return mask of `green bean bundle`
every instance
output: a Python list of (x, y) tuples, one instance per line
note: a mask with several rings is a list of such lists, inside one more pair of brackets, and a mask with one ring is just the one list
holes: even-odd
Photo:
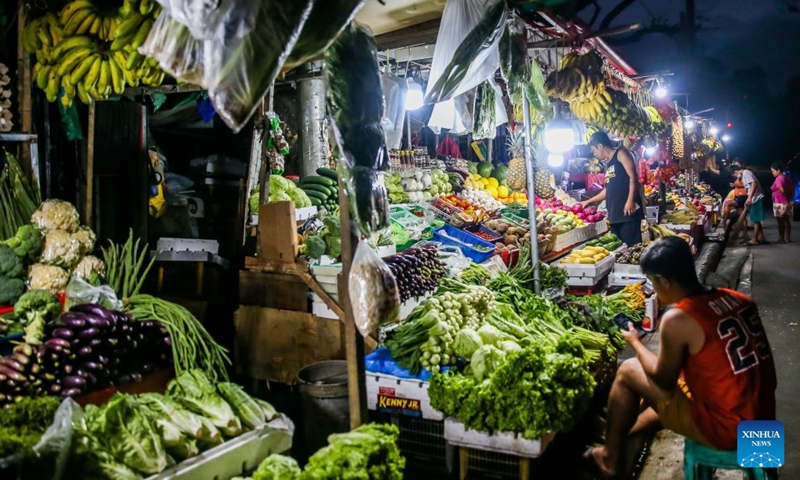
[(203, 371), (209, 378), (227, 380), (226, 365), (231, 363), (227, 355), (227, 350), (215, 342), (203, 325), (186, 309), (180, 305), (144, 294), (130, 296), (126, 307), (129, 313), (133, 315), (138, 321), (153, 320), (160, 322), (166, 329), (171, 340), (174, 365), (176, 376), (185, 371), (197, 368)]

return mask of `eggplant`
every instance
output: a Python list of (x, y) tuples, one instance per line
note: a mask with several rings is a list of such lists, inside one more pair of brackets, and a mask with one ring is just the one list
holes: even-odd
[(26, 377), (20, 372), (3, 364), (0, 367), (0, 374), (7, 376), (6, 384), (10, 386), (15, 386), (17, 382), (22, 382), (26, 381)]
[(131, 373), (130, 375), (131, 381), (135, 382), (137, 383), (142, 381), (142, 375), (138, 373)]
[(36, 349), (31, 345), (26, 343), (22, 343), (15, 346), (12, 353), (23, 355), (29, 357), (33, 355)]
[(103, 365), (105, 365), (109, 363), (109, 358), (101, 355), (98, 355), (96, 358), (99, 363)]
[(78, 350), (77, 355), (82, 357), (89, 356), (94, 352), (90, 346), (84, 346)]
[(61, 396), (64, 397), (72, 397), (77, 396), (81, 394), (81, 389), (77, 388), (69, 388), (61, 391)]
[(117, 383), (120, 384), (129, 383), (131, 380), (131, 376), (126, 374), (124, 374), (117, 377), (116, 378)]
[(84, 327), (86, 323), (86, 319), (87, 315), (82, 313), (71, 312), (67, 312), (62, 314), (60, 318), (60, 323), (68, 327), (73, 328), (80, 328)]
[(82, 377), (75, 375), (70, 375), (72, 376), (67, 376), (61, 379), (61, 385), (66, 388), (81, 388), (86, 385), (86, 380)]
[(18, 353), (12, 353), (11, 358), (23, 365), (28, 365), (31, 363), (31, 359), (29, 356)]
[(104, 340), (100, 338), (95, 338), (91, 340), (90, 339), (89, 346), (92, 347), (97, 347), (103, 344)]
[(53, 330), (52, 334), (54, 337), (66, 339), (71, 339), (75, 336), (75, 332), (69, 328), (57, 328)]
[(22, 364), (14, 359), (10, 357), (0, 357), (0, 365), (3, 365), (17, 371), (21, 373), (25, 371), (25, 365)]
[(109, 346), (115, 346), (119, 343), (119, 339), (116, 337), (110, 337), (106, 339), (106, 341)]
[(97, 328), (89, 328), (79, 332), (78, 336), (82, 339), (89, 340), (93, 338), (99, 334), (100, 330)]
[(51, 385), (49, 389), (50, 393), (57, 394), (61, 391), (62, 388), (60, 384), (56, 383), (55, 383)]
[(143, 364), (141, 367), (141, 369), (144, 373), (148, 373), (153, 371), (154, 369), (155, 371), (155, 365), (153, 364)]
[(67, 340), (59, 338), (51, 338), (44, 342), (44, 345), (51, 347), (57, 347), (61, 349), (69, 349), (71, 345)]
[(69, 310), (72, 312), (79, 312), (88, 314), (105, 319), (110, 322), (115, 322), (115, 317), (113, 312), (99, 305), (95, 304), (83, 304), (74, 306)]
[(87, 361), (82, 363), (82, 367), (86, 370), (92, 372), (94, 372), (102, 370), (103, 366), (100, 364), (95, 362), (91, 362)]

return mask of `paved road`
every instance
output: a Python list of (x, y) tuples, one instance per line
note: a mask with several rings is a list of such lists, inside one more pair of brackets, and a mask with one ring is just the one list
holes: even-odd
[[(759, 308), (775, 358), (778, 380), (777, 403), (777, 417), (785, 424), (785, 450), (786, 460), (780, 474), (782, 479), (800, 479), (800, 372), (800, 349), (798, 345), (800, 341), (800, 261), (800, 223), (794, 222), (793, 244), (770, 244), (752, 248), (754, 258), (752, 295)], [(777, 226), (772, 218), (765, 222), (765, 234), (768, 241), (777, 239)]]

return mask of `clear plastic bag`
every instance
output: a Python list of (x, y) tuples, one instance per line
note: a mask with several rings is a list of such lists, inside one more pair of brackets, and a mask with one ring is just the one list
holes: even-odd
[(312, 0), (295, 0), (291, 2), (266, 1), (254, 2), (258, 7), (253, 30), (239, 41), (226, 43), (216, 39), (205, 42), (204, 52), (205, 83), (208, 87), (209, 95), (218, 113), (225, 123), (237, 134), (244, 126), (279, 73), (293, 48), (311, 11)]
[(242, 38), (253, 30), (254, 26), (252, 20), (260, 3), (249, 0), (159, 0), (165, 10), (179, 23), (187, 27), (196, 40), (210, 40), (214, 39), (227, 42)]
[(362, 235), (369, 237), (376, 235), (380, 235), (382, 231), (390, 227), (390, 222), (388, 192), (382, 177), (383, 173), (364, 167), (354, 167), (345, 171), (345, 182), (351, 214)]
[(381, 83), (384, 95), (385, 105), (384, 119), (382, 120), (382, 124), (385, 134), (387, 147), (391, 149), (398, 149), (401, 145), (403, 134), (406, 109), (405, 104), (407, 86), (406, 82), (390, 72), (384, 72), (381, 76)]
[(155, 21), (144, 44), (140, 47), (139, 52), (157, 60), (161, 68), (174, 77), (186, 82), (208, 88), (205, 83), (204, 56), (204, 41), (195, 39), (192, 35), (188, 27), (182, 24), (172, 17), (167, 10), (163, 10)]
[(122, 303), (118, 298), (114, 290), (109, 285), (101, 285), (96, 287), (81, 279), (76, 277), (72, 277), (66, 289), (66, 304), (67, 308), (76, 305), (91, 303), (100, 305), (110, 310), (120, 310), (122, 307)]
[(400, 298), (396, 280), (387, 266), (376, 252), (371, 248), (366, 240), (361, 240), (357, 248), (350, 271), (348, 289), (352, 311), (356, 326), (362, 335), (366, 337), (376, 330), (379, 326), (397, 321), (399, 316)]
[(80, 261), (84, 247), (81, 241), (76, 237), (64, 230), (49, 230), (45, 236), (40, 262), (45, 264), (68, 268), (74, 267)]

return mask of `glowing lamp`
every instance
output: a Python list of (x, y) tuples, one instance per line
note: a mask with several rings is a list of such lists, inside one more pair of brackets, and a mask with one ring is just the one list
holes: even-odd
[(420, 108), (424, 105), (424, 94), (421, 85), (414, 81), (413, 78), (408, 78), (407, 83), (407, 89), (405, 101), (406, 110), (416, 110)]

